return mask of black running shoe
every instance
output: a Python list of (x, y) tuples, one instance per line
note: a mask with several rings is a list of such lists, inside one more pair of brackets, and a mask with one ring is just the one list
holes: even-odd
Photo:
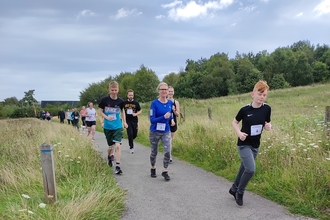
[(236, 201), (236, 192), (232, 191), (232, 189), (229, 190), (229, 194), (231, 194), (235, 199)]
[(152, 178), (156, 178), (157, 177), (156, 173), (156, 169), (152, 169), (151, 167), (151, 176)]
[(162, 172), (162, 175), (166, 181), (169, 181), (170, 180), (170, 176), (169, 176), (167, 171), (163, 171), (165, 172)]
[(236, 193), (236, 201), (237, 205), (242, 206), (243, 204), (243, 194), (241, 194), (237, 192)]
[(120, 167), (116, 166), (115, 173), (115, 174), (119, 174), (117, 175), (122, 174), (122, 169), (121, 171)]

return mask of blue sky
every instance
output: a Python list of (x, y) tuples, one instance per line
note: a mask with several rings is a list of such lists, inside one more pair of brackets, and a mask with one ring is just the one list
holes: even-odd
[(171, 72), (176, 72), (185, 67), (187, 59), (197, 60), (209, 57), (218, 52), (226, 52), (232, 59), (236, 52), (245, 53), (266, 50), (271, 53), (278, 47), (287, 46), (300, 40), (308, 40), (313, 44), (330, 45), (330, 0), (247, 0), (243, 1), (225, 0), (180, 1), (176, 0), (60, 0), (53, 1), (35, 0), (3, 0), (0, 5), (0, 100), (14, 96), (21, 99), (28, 90), (34, 89), (36, 100), (79, 100), (80, 92), (94, 82), (98, 82), (110, 76), (114, 76), (126, 71), (133, 72), (139, 69), (142, 64), (156, 72), (160, 80)]

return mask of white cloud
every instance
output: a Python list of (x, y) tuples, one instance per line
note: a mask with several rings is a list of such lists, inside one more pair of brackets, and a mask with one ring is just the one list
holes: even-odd
[(130, 10), (126, 10), (123, 8), (122, 8), (118, 10), (116, 16), (115, 14), (114, 19), (119, 19), (127, 17), (130, 15), (142, 15), (142, 12), (139, 12), (135, 9)]
[(249, 6), (238, 8), (243, 11), (250, 12), (254, 10), (254, 9), (258, 7), (255, 5), (251, 5)]
[(80, 12), (79, 13), (77, 17), (77, 21), (78, 20), (82, 17), (91, 17), (96, 16), (96, 14), (90, 10), (84, 10)]
[(165, 17), (164, 15), (158, 15), (154, 18), (159, 19), (161, 19)]
[(182, 5), (182, 1), (179, 1), (175, 0), (174, 2), (167, 4), (160, 5), (164, 8), (172, 8), (178, 5)]
[(297, 14), (296, 13), (295, 17), (299, 17), (303, 16), (303, 12), (301, 12)]
[(330, 0), (324, 0), (316, 6), (313, 11), (315, 11), (319, 14), (316, 15), (321, 16), (322, 16), (322, 15), (330, 13)]
[(176, 1), (172, 3), (166, 5), (162, 5), (162, 7), (167, 8), (171, 8), (168, 12), (168, 16), (169, 18), (177, 21), (178, 20), (188, 20), (192, 18), (200, 17), (210, 15), (212, 15), (212, 12), (216, 10), (220, 10), (226, 8), (235, 2), (233, 1), (235, 0), (230, 0), (210, 1), (203, 3), (199, 2), (197, 3), (193, 0), (184, 5), (183, 5), (181, 1)]

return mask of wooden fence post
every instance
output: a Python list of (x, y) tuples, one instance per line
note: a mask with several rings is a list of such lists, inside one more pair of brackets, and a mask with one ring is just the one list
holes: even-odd
[(212, 120), (212, 112), (211, 108), (208, 108), (208, 114), (209, 120)]
[(44, 143), (40, 146), (41, 156), (42, 169), (43, 179), (44, 191), (45, 201), (48, 203), (52, 203), (56, 202), (57, 198), (56, 190), (55, 173), (53, 155), (52, 145), (48, 143)]
[(186, 116), (186, 110), (184, 105), (183, 107), (183, 116), (184, 120)]
[(324, 125), (326, 134), (328, 137), (330, 134), (330, 106), (326, 106), (325, 117)]

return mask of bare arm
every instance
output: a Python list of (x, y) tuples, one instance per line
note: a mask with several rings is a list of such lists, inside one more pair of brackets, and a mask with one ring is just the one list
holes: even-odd
[(123, 107), (122, 112), (121, 116), (122, 118), (123, 127), (126, 128), (128, 127), (128, 124), (126, 122), (126, 117), (125, 110)]
[(234, 118), (233, 122), (232, 120), (232, 125), (236, 133), (240, 140), (244, 141), (248, 135), (246, 133), (242, 132), (241, 131), (239, 125), (239, 121), (238, 121)]
[(141, 114), (142, 112), (142, 108), (141, 110), (136, 112), (137, 113), (133, 113), (133, 117), (134, 115), (135, 117)]
[(178, 116), (180, 115), (180, 105), (178, 101), (176, 100), (175, 99), (176, 108), (174, 112), (175, 115)]

